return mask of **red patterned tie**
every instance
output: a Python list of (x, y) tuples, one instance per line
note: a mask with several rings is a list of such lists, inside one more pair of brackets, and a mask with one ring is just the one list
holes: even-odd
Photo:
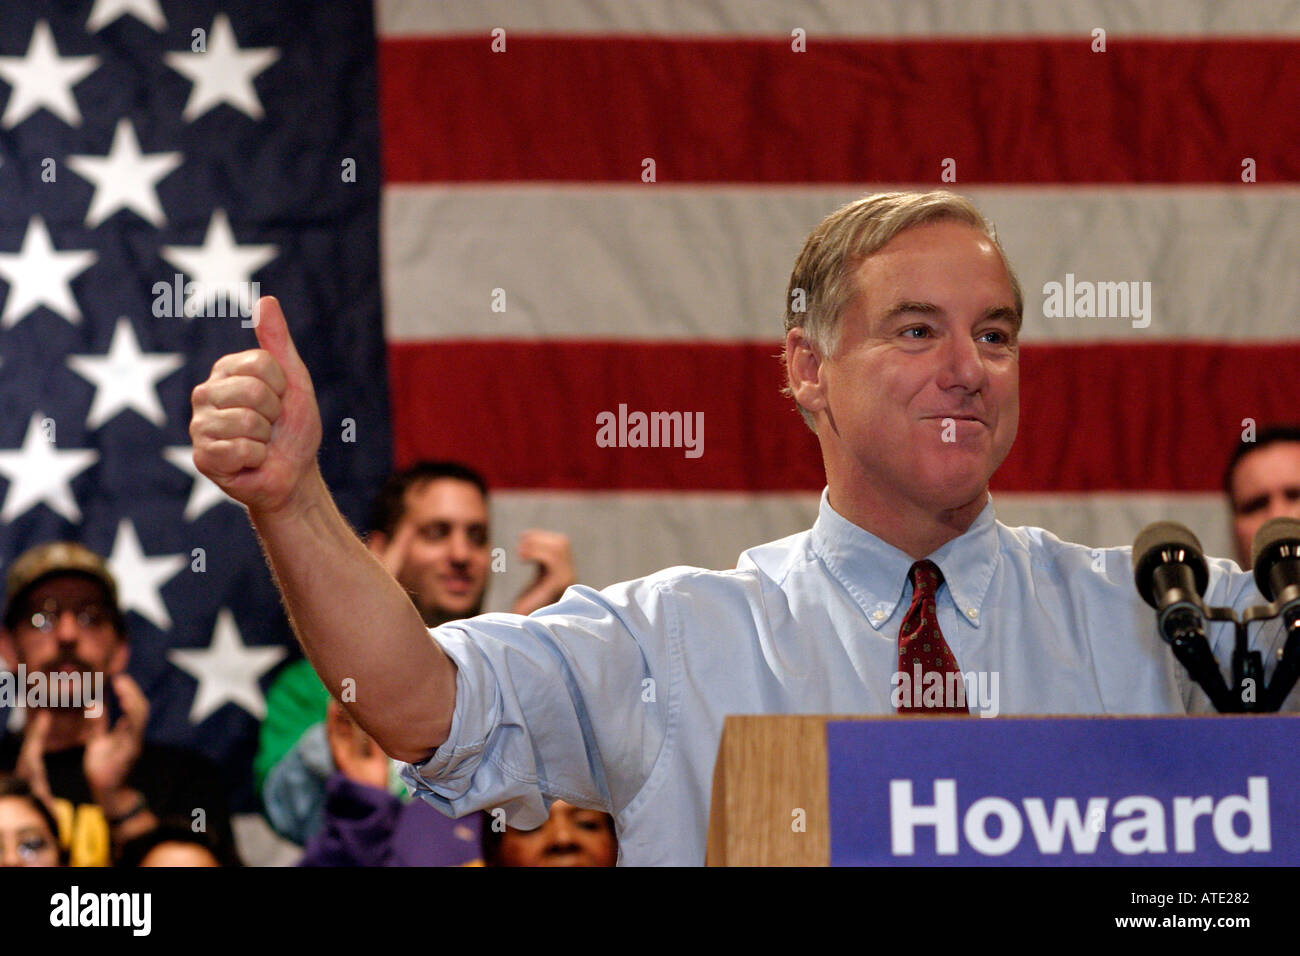
[[(899, 713), (914, 713), (969, 714), (969, 706), (965, 699), (965, 689), (956, 660), (939, 628), (936, 607), (936, 593), (943, 580), (942, 572), (932, 561), (924, 560), (915, 563), (908, 573), (913, 589), (912, 602), (901, 624), (899, 635), (899, 670), (905, 677), (900, 686), (903, 691)], [(941, 691), (935, 691), (935, 678), (925, 678), (932, 673), (940, 674)]]

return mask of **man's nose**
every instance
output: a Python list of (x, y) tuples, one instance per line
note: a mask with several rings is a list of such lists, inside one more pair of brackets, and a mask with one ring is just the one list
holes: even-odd
[(17, 843), (15, 842), (11, 844), (6, 844), (2, 852), (0, 852), (0, 867), (16, 867), (21, 865), (21, 861), (18, 856)]
[(74, 611), (65, 609), (57, 612), (54, 629), (55, 636), (62, 642), (75, 642), (81, 637), (81, 630), (77, 620), (77, 615)]
[(449, 535), (450, 556), (451, 560), (458, 563), (466, 563), (470, 558), (472, 550), (467, 534), (462, 531), (454, 531)]
[(550, 822), (548, 828), (548, 848), (563, 847), (569, 847), (574, 845), (576, 840), (576, 829), (566, 815), (558, 814)]
[(947, 336), (942, 348), (942, 365), (938, 379), (938, 385), (942, 388), (960, 387), (970, 392), (980, 391), (987, 383), (987, 370), (977, 344), (966, 335), (958, 333)]

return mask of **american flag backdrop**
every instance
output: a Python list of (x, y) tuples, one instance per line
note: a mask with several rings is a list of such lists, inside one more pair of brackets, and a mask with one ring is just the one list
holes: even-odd
[[(650, 0), (628, 3), (381, 0), (378, 6), (384, 193), (383, 263), (396, 453), (401, 460), (459, 447), (493, 479), (499, 540), (537, 523), (571, 533), (581, 579), (598, 586), (677, 563), (729, 568), (743, 548), (809, 527), (823, 479), (816, 441), (779, 393), (778, 353), (786, 283), (803, 238), (826, 213), (863, 193), (891, 187), (954, 188), (970, 196), (995, 223), (1026, 292), (1019, 440), (992, 483), (998, 518), (1097, 546), (1126, 545), (1147, 521), (1170, 517), (1194, 528), (1210, 553), (1231, 556), (1228, 517), (1218, 482), (1246, 421), (1296, 420), (1300, 287), (1300, 5), (1281, 1), (830, 0), (816, 3)], [(596, 415), (628, 410), (704, 412), (704, 454), (690, 459), (679, 449), (599, 447)], [(1149, 282), (1147, 318), (1052, 315), (1043, 288), (1054, 283)], [(520, 582), (505, 575), (493, 593), (498, 607)]]
[(74, 537), (108, 557), (121, 587), (132, 649), (129, 667), (151, 701), (150, 737), (199, 748), (226, 769), (237, 806), (252, 808), (249, 772), (266, 687), (277, 665), (295, 653), (276, 595), (245, 515), (193, 469), (188, 433), (190, 392), (223, 353), (256, 347), (254, 333), (235, 312), (254, 281), (282, 298), (293, 317), (298, 346), (314, 372), (330, 432), (320, 459), (346, 513), (357, 521), (391, 457), (378, 267), (379, 168), (373, 11), (368, 1), (263, 3), (252, 0), (23, 0), (0, 5), (0, 279), (4, 282), (0, 330), (0, 494), (0, 546), (6, 566), (24, 549), (45, 540)]
[[(493, 576), (488, 606), (503, 608), (531, 572), (512, 558), (514, 537), (529, 526), (568, 532), (583, 583), (601, 586), (677, 563), (729, 568), (743, 548), (809, 527), (823, 480), (816, 442), (779, 391), (782, 300), (793, 259), (808, 231), (833, 207), (881, 187), (949, 187), (969, 195), (995, 223), (1026, 291), (1020, 439), (993, 483), (999, 518), (1098, 546), (1128, 543), (1146, 521), (1168, 516), (1189, 524), (1213, 554), (1231, 553), (1219, 474), (1246, 421), (1296, 420), (1300, 228), (1300, 5), (1282, 0), (1020, 1), (537, 0), (404, 0), (254, 3), (164, 0), (31, 1), (0, 7), (4, 219), (0, 223), (0, 277), (7, 285), (0, 339), (0, 459), (4, 558), (43, 538), (72, 534), (109, 553), (135, 588), (132, 667), (155, 703), (155, 734), (194, 742), (236, 769), (246, 766), (263, 692), (287, 638), (273, 591), (243, 516), (185, 469), (187, 395), (220, 353), (254, 344), (237, 319), (154, 317), (153, 283), (219, 267), (279, 296), (324, 404), (326, 476), (354, 520), (391, 458), (458, 457), (482, 469), (493, 486), (494, 543), (507, 549), (506, 571)], [(702, 455), (675, 448), (609, 448), (597, 443), (597, 415), (620, 410), (703, 413)], [(1052, 313), (1044, 288), (1065, 283), (1149, 282), (1148, 320)], [(206, 30), (208, 61), (190, 59), (194, 29)], [(57, 423), (57, 442), (38, 444), (44, 417)], [(194, 547), (206, 548), (207, 572), (189, 570)], [(41, 180), (44, 158), (56, 160), (57, 183)]]

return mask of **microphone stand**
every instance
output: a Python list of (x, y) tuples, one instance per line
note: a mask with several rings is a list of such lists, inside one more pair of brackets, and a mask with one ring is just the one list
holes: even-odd
[(1268, 705), (1266, 709), (1270, 712), (1278, 711), (1300, 677), (1300, 617), (1290, 623), (1280, 662), (1274, 672), (1273, 680), (1268, 689)]
[[(1258, 620), (1269, 620), (1280, 616), (1284, 620), (1287, 634), (1278, 665), (1274, 672), (1272, 681), (1268, 686), (1265, 693), (1260, 695), (1258, 712), (1278, 712), (1300, 676), (1300, 615), (1290, 602), (1277, 601), (1249, 608), (1243, 613), (1239, 631), (1238, 645), (1244, 645), (1245, 626)], [(1262, 660), (1260, 652), (1253, 652), (1255, 658)]]
[(1225, 683), (1217, 662), (1212, 653), (1205, 633), (1204, 620), (1214, 609), (1207, 609), (1202, 605), (1195, 610), (1183, 604), (1159, 615), (1160, 632), (1190, 676), (1206, 693), (1216, 710), (1221, 713), (1239, 712), (1238, 699)]
[[(1276, 602), (1250, 607), (1239, 617), (1231, 607), (1208, 607), (1193, 593), (1159, 615), (1160, 631), (1192, 678), (1206, 693), (1219, 713), (1276, 713), (1300, 677), (1300, 614), (1287, 614), (1288, 634), (1280, 661), (1271, 682), (1265, 684), (1262, 652), (1249, 650), (1248, 624), (1280, 617), (1285, 607)], [(1235, 634), (1232, 661), (1232, 688), (1226, 684), (1208, 643), (1204, 625), (1205, 620), (1232, 622)]]
[[(1278, 711), (1300, 678), (1300, 532), (1300, 521), (1278, 518), (1266, 523), (1255, 536), (1255, 578), (1259, 593), (1274, 600), (1247, 608), (1240, 616), (1230, 607), (1207, 607), (1202, 598), (1208, 583), (1208, 568), (1196, 535), (1180, 525), (1158, 522), (1145, 528), (1134, 542), (1135, 584), (1144, 601), (1156, 609), (1158, 631), (1219, 713), (1261, 713)], [(1281, 617), (1287, 635), (1271, 684), (1265, 683), (1263, 654), (1249, 649), (1248, 625)], [(1206, 637), (1206, 621), (1232, 622), (1235, 631), (1231, 661), (1232, 687), (1228, 688)]]

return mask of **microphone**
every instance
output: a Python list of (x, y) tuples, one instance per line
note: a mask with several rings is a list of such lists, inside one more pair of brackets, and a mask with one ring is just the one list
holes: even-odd
[(1300, 519), (1278, 517), (1268, 521), (1257, 530), (1252, 547), (1252, 557), (1256, 584), (1266, 599), (1279, 605), (1283, 618), (1289, 630), (1300, 618)]
[(1208, 568), (1200, 542), (1193, 533), (1183, 525), (1172, 522), (1155, 522), (1145, 527), (1136, 538), (1133, 547), (1136, 586), (1143, 600), (1159, 612), (1161, 631), (1165, 631), (1165, 623), (1171, 614), (1185, 610), (1194, 611), (1199, 618), (1202, 612), (1200, 600), (1208, 585)]
[(1255, 581), (1263, 596), (1278, 607), (1287, 633), (1282, 655), (1268, 689), (1267, 700), (1268, 709), (1275, 711), (1279, 709), (1300, 677), (1300, 520), (1280, 517), (1268, 521), (1258, 529), (1253, 541), (1252, 552)]
[(1218, 712), (1238, 712), (1244, 709), (1228, 688), (1205, 635), (1205, 609), (1201, 599), (1208, 586), (1208, 568), (1200, 542), (1186, 526), (1171, 522), (1155, 522), (1145, 527), (1136, 537), (1133, 548), (1136, 587), (1145, 602), (1156, 610), (1159, 631), (1195, 682), (1203, 688)]

